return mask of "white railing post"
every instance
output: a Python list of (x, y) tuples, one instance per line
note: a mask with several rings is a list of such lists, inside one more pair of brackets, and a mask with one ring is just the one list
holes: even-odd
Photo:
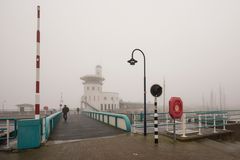
[(225, 117), (226, 117), (225, 124), (227, 125), (228, 124), (228, 120), (229, 116), (228, 117), (229, 113), (230, 112), (226, 112)]
[(216, 131), (216, 114), (213, 115), (214, 125), (213, 123), (214, 127), (214, 133), (218, 133)]
[(9, 120), (6, 120), (6, 124), (7, 134), (7, 149), (11, 148), (10, 147), (10, 140), (9, 142), (10, 134), (9, 136), (10, 133)]
[(222, 118), (223, 116), (223, 130), (226, 130), (225, 123), (225, 114), (223, 114)]
[(208, 128), (207, 118), (207, 114), (205, 112), (205, 128)]
[(198, 128), (199, 132), (198, 135), (202, 135), (201, 130), (202, 126), (201, 119), (201, 115), (199, 113), (198, 118), (198, 126), (199, 130)]
[(185, 113), (183, 113), (182, 120), (182, 137), (187, 137), (186, 134), (186, 117)]
[(136, 133), (136, 116), (137, 115), (133, 114), (133, 126), (132, 124), (133, 128), (133, 133)]
[(165, 114), (166, 118), (166, 131), (169, 131), (168, 122), (168, 114), (167, 113)]
[(46, 141), (46, 119), (47, 118), (43, 117), (42, 122), (42, 133), (43, 131), (42, 136), (42, 143), (45, 143)]

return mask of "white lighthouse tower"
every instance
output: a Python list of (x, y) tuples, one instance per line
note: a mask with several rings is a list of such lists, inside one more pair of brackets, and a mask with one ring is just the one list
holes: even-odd
[(84, 88), (84, 94), (81, 99), (84, 108), (90, 108), (94, 110), (105, 111), (111, 111), (115, 110), (119, 108), (119, 102), (118, 93), (112, 92), (102, 92), (102, 87), (104, 79), (105, 80), (102, 76), (102, 67), (99, 65), (97, 65), (95, 71), (95, 75), (86, 75), (82, 77), (79, 78), (85, 82), (83, 82)]

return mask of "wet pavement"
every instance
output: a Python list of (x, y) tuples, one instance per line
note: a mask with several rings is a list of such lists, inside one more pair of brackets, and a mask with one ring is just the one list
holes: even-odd
[(68, 116), (67, 122), (65, 122), (62, 118), (59, 122), (50, 137), (49, 140), (69, 140), (82, 139), (99, 137), (112, 136), (125, 133), (125, 132), (121, 130), (105, 124), (103, 123), (90, 118), (83, 114), (72, 114)]
[[(6, 152), (0, 152), (0, 160), (68, 160), (142, 160), (216, 160), (240, 160), (240, 125), (231, 125), (226, 128), (235, 131), (230, 139), (220, 139), (216, 140), (207, 138), (188, 142), (181, 142), (179, 141), (175, 142), (170, 138), (159, 134), (159, 144), (155, 146), (152, 133), (145, 137), (141, 134), (134, 134), (123, 132), (122, 131), (106, 125), (91, 119), (83, 115), (71, 115), (69, 118), (69, 122), (66, 123), (61, 120), (55, 131), (48, 142), (40, 148), (20, 151)], [(62, 134), (64, 129), (64, 134), (69, 135), (64, 138)], [(76, 138), (74, 142), (69, 139)], [(87, 122), (88, 125), (80, 123)], [(65, 132), (67, 127), (69, 132)], [(81, 131), (85, 127), (85, 132)], [(57, 141), (62, 143), (52, 143)], [(104, 128), (109, 127), (111, 128)]]
[(153, 142), (153, 135), (149, 135), (145, 137), (141, 135), (135, 135), (131, 134), (123, 135), (124, 134), (116, 136), (107, 138), (100, 138), (88, 139), (77, 142), (47, 145), (40, 147), (42, 148), (15, 152), (17, 153), (4, 152), (0, 152), (0, 160), (33, 160), (80, 160), (127, 160), (174, 160), (240, 160), (239, 150), (240, 152), (240, 142), (236, 141), (235, 142), (227, 141), (221, 142), (208, 139), (201, 140), (189, 142), (178, 142), (174, 143), (170, 138), (163, 136), (159, 136), (159, 144), (155, 145)]

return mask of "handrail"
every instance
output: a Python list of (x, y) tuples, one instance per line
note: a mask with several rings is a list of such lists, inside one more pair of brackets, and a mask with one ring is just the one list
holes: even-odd
[[(123, 115), (125, 114), (120, 114), (105, 112), (88, 111), (84, 111), (82, 112), (88, 115), (88, 116), (97, 120), (101, 121), (110, 125), (113, 125), (110, 122), (110, 117), (116, 118), (115, 119), (115, 124), (113, 126), (117, 128), (119, 128), (128, 132), (131, 132), (131, 126), (130, 121), (128, 117), (129, 116)], [(123, 127), (120, 125), (120, 121), (117, 120), (120, 119), (124, 120), (125, 124), (124, 123), (125, 127)], [(107, 117), (107, 123), (106, 120), (104, 118), (106, 115)], [(100, 118), (101, 117), (103, 118)]]
[(48, 139), (51, 133), (56, 126), (57, 123), (59, 122), (62, 112), (58, 111), (60, 112), (57, 112), (47, 117), (46, 116), (46, 120), (45, 129), (46, 127), (45, 131), (45, 135), (46, 139)]
[[(12, 139), (16, 138), (17, 134), (17, 119), (15, 118), (0, 118), (0, 121), (6, 121), (4, 120), (8, 121), (6, 120), (13, 121), (14, 121), (14, 131), (13, 131), (9, 134), (13, 135), (8, 138)], [(0, 141), (1, 140), (7, 139), (7, 137), (0, 137)], [(0, 128), (2, 130), (8, 130), (5, 128)], [(9, 125), (10, 127), (10, 122)]]
[[(181, 119), (177, 120), (181, 123), (178, 123), (180, 132), (185, 131), (188, 129), (194, 131), (198, 132), (199, 135), (203, 134), (202, 133), (202, 129), (208, 128), (212, 128), (213, 129), (213, 133), (216, 133), (218, 129), (221, 129), (226, 130), (226, 126), (229, 124), (240, 123), (240, 110), (214, 110), (210, 111), (201, 111), (187, 112), (183, 112), (183, 115)], [(161, 127), (162, 131), (168, 131), (173, 129), (169, 126), (173, 126), (172, 119), (169, 115), (168, 112), (163, 112), (159, 115), (158, 122), (159, 122), (158, 126)], [(143, 128), (143, 118), (141, 113), (137, 114), (131, 114), (130, 117), (133, 123), (132, 125), (133, 127), (132, 129), (136, 132), (142, 132), (142, 130), (137, 129), (139, 128)], [(154, 122), (153, 115), (155, 113), (148, 113), (146, 118), (148, 122), (147, 126), (149, 127), (153, 127), (153, 120)], [(183, 132), (183, 137), (185, 137), (187, 132)]]
[(83, 103), (93, 110), (96, 111), (100, 111), (88, 103), (84, 101), (81, 101), (81, 103)]
[[(6, 126), (5, 126), (1, 128), (0, 129), (2, 131), (6, 131), (6, 133), (2, 134), (0, 137), (0, 144), (3, 143), (1, 142), (6, 140), (7, 141), (6, 145), (7, 143), (7, 148), (10, 148), (10, 139), (15, 139), (17, 135), (17, 120), (14, 118), (0, 118), (0, 121), (6, 121)], [(12, 121), (13, 121), (14, 126), (14, 130), (12, 131), (10, 130), (10, 126), (12, 126), (11, 120)]]

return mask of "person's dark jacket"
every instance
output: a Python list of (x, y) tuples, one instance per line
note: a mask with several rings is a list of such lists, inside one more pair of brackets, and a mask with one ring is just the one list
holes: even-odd
[(69, 108), (65, 106), (62, 110), (63, 114), (67, 114), (69, 112)]

